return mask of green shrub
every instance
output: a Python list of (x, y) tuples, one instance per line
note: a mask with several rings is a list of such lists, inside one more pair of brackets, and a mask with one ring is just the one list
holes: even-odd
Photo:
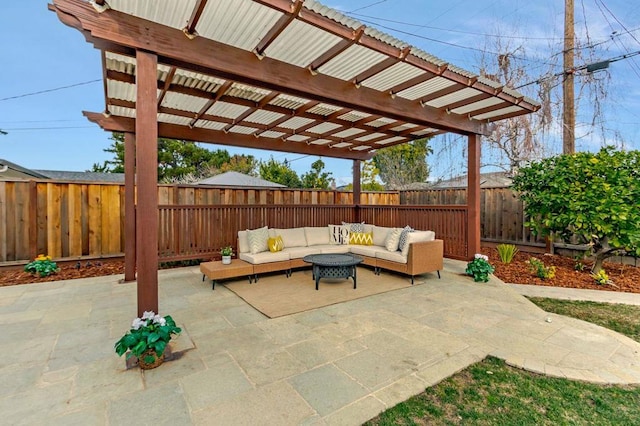
[(465, 271), (467, 275), (473, 276), (475, 282), (489, 282), (489, 274), (493, 273), (494, 269), (488, 261), (488, 257), (484, 255), (480, 254), (476, 254), (473, 260), (467, 264), (467, 267)]
[(543, 280), (548, 279), (552, 279), (555, 277), (555, 273), (556, 269), (555, 266), (551, 266), (547, 267), (543, 262), (533, 256), (528, 262), (530, 265), (530, 269), (533, 274), (539, 278)]
[(36, 274), (40, 277), (45, 277), (58, 272), (59, 270), (56, 263), (51, 260), (51, 256), (47, 256), (40, 254), (35, 260), (29, 263), (25, 266), (24, 270), (32, 274)]
[(602, 285), (610, 284), (612, 283), (610, 280), (608, 275), (604, 269), (600, 269), (597, 273), (592, 273), (591, 276), (594, 279), (597, 284)]
[(501, 244), (496, 247), (498, 252), (501, 262), (505, 264), (510, 264), (516, 254), (519, 250), (515, 245), (511, 244)]

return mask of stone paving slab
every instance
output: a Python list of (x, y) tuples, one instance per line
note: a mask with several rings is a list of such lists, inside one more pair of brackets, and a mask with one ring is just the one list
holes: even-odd
[[(290, 425), (357, 425), (490, 354), (506, 360), (510, 365), (553, 376), (600, 383), (640, 383), (640, 344), (626, 337), (583, 321), (546, 313), (494, 277), (489, 283), (478, 284), (461, 275), (465, 263), (446, 260), (441, 280), (429, 273), (412, 287), (275, 319), (266, 318), (221, 285), (213, 292), (207, 282), (202, 282), (197, 266), (159, 272), (160, 313), (172, 315), (184, 332), (171, 343), (177, 358), (152, 371), (126, 370), (124, 360), (113, 352), (113, 343), (127, 330), (136, 311), (136, 283), (119, 284), (116, 276), (0, 288), (0, 342), (11, 347), (0, 360), (0, 410), (5, 424), (127, 424), (131, 418), (140, 419), (140, 406), (166, 407), (135, 423), (151, 424)], [(399, 275), (385, 273), (375, 279), (407, 279)], [(308, 279), (308, 274), (295, 272), (289, 280)]]

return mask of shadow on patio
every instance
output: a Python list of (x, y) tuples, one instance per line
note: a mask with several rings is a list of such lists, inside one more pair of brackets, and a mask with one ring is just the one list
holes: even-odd
[[(463, 275), (464, 263), (446, 260), (442, 279), (431, 273), (419, 279), (416, 285), (274, 319), (267, 318), (222, 285), (211, 291), (210, 283), (203, 282), (197, 267), (160, 271), (160, 313), (172, 315), (184, 332), (171, 343), (179, 358), (150, 371), (124, 370), (124, 360), (113, 353), (113, 343), (127, 330), (136, 310), (136, 283), (117, 284), (117, 276), (0, 288), (0, 321), (5, 354), (0, 362), (0, 409), (7, 424), (125, 424), (135, 418), (137, 423), (214, 424), (359, 424), (489, 354), (503, 358), (512, 365), (555, 376), (610, 383), (640, 383), (640, 344), (596, 325), (545, 313), (494, 278), (487, 284), (478, 284)], [(402, 276), (385, 273), (378, 277), (360, 269), (357, 289), (363, 288), (375, 280), (408, 280)], [(310, 280), (307, 271), (296, 271), (288, 281)], [(253, 285), (265, 286), (278, 277), (273, 275)]]

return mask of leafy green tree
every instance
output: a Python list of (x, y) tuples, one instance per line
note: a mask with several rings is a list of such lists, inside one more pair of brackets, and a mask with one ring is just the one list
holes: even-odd
[(401, 189), (406, 188), (409, 184), (417, 182), (426, 182), (430, 172), (426, 159), (429, 154), (433, 153), (432, 149), (428, 144), (428, 138), (424, 138), (407, 143), (397, 145), (387, 148), (380, 149), (373, 158), (373, 163), (378, 170), (380, 178), (388, 189)]
[[(372, 159), (362, 162), (361, 173), (361, 191), (384, 191), (385, 189), (383, 185), (376, 179), (379, 174), (379, 171), (376, 167)], [(353, 184), (351, 183), (344, 188), (349, 191), (353, 190)]]
[(259, 166), (259, 173), (261, 178), (272, 182), (281, 184), (291, 188), (300, 188), (302, 185), (301, 181), (296, 172), (290, 168), (288, 164), (276, 161), (272, 156), (269, 161), (261, 162)]
[[(192, 142), (160, 138), (158, 142), (158, 180), (161, 181), (178, 179), (189, 174), (193, 175), (208, 167), (220, 168), (224, 164), (230, 161), (231, 158), (227, 150), (219, 150), (211, 151), (201, 147)], [(113, 133), (111, 146), (103, 150), (114, 155), (114, 159), (105, 161), (102, 165), (95, 163), (90, 171), (124, 173), (124, 133)]]
[(640, 256), (640, 151), (616, 151), (610, 147), (601, 149), (598, 153), (581, 153), (557, 156), (533, 163), (520, 169), (513, 181), (513, 188), (519, 192), (529, 219), (528, 224), (536, 233), (547, 237), (551, 232), (567, 240), (574, 234), (591, 246), (595, 261), (592, 272), (598, 273), (602, 267), (602, 262), (608, 257), (627, 254)]
[(234, 154), (229, 161), (223, 164), (220, 168), (220, 172), (236, 171), (242, 173), (252, 176), (257, 176), (257, 171), (259, 163), (254, 156), (250, 155), (244, 155)]
[(324, 172), (325, 163), (320, 159), (311, 164), (311, 170), (301, 176), (302, 187), (306, 188), (329, 189), (331, 182), (332, 172)]

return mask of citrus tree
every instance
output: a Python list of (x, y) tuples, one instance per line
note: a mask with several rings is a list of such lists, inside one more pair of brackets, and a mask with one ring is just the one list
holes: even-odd
[(590, 246), (595, 260), (592, 272), (599, 273), (604, 259), (616, 255), (627, 255), (640, 256), (640, 151), (616, 151), (610, 147), (593, 154), (585, 152), (568, 155), (561, 155), (536, 162), (520, 169), (513, 180), (513, 188), (518, 192), (525, 205), (525, 211), (529, 218), (528, 224), (536, 234), (547, 236), (552, 232), (568, 240), (573, 234)]

